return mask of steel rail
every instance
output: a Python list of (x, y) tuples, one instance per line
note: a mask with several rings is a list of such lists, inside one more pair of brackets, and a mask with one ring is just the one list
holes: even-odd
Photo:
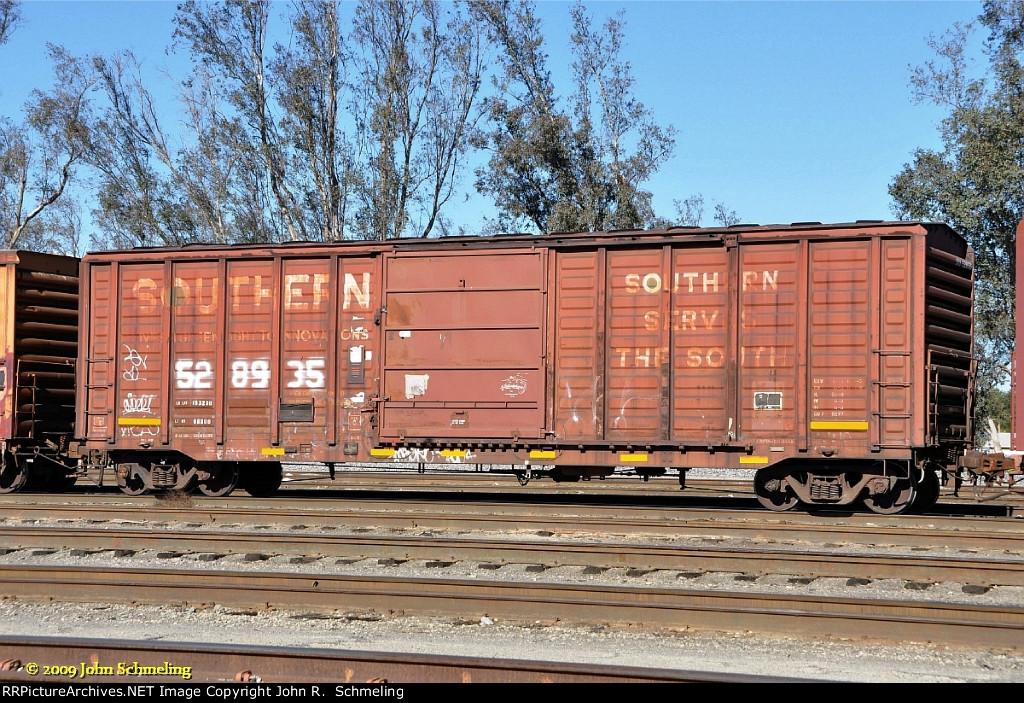
[(255, 607), (291, 610), (360, 611), (441, 616), (480, 616), (522, 622), (541, 620), (608, 623), (612, 625), (774, 633), (821, 637), (841, 633), (846, 638), (869, 638), (879, 641), (911, 641), (1013, 648), (1024, 648), (1024, 607), (963, 605), (931, 602), (876, 600), (761, 593), (615, 587), (589, 584), (559, 584), (249, 572), (154, 569), (108, 569), (77, 567), (0, 566), (0, 586), (7, 597), (99, 603), (120, 602), (209, 606)]
[(749, 539), (753, 540), (782, 539), (827, 543), (872, 545), (881, 543), (909, 547), (954, 546), (961, 549), (1021, 551), (1024, 523), (1011, 517), (976, 520), (913, 516), (847, 515), (839, 518), (800, 514), (775, 515), (749, 511), (689, 510), (613, 505), (576, 505), (537, 503), (514, 504), (491, 501), (413, 500), (397, 497), (387, 500), (325, 501), (322, 506), (306, 501), (254, 501), (240, 504), (230, 499), (187, 500), (182, 503), (149, 499), (142, 502), (119, 500), (58, 501), (42, 496), (31, 497), (47, 499), (28, 504), (22, 501), (0, 501), (2, 515), (8, 520), (122, 521), (142, 525), (181, 523), (201, 525), (274, 525), (278, 527), (313, 527), (325, 529), (382, 527), (414, 529), (437, 529), (637, 535)]
[(60, 547), (87, 553), (114, 550), (171, 550), (174, 557), (183, 553), (258, 554), (262, 556), (293, 555), (322, 558), (458, 561), (475, 561), (496, 564), (541, 564), (545, 566), (589, 566), (611, 568), (708, 571), (808, 576), (955, 582), (989, 586), (1024, 586), (1024, 559), (990, 559), (976, 556), (942, 557), (919, 555), (853, 554), (779, 547), (698, 547), (633, 544), (611, 541), (581, 543), (550, 540), (475, 539), (421, 536), (411, 537), (386, 537), (366, 535), (252, 533), (233, 531), (172, 531), (62, 527), (0, 527), (0, 541), (4, 550)]
[[(495, 659), (446, 655), (412, 654), (292, 647), (271, 647), (78, 638), (22, 637), (0, 635), (0, 681), (48, 686), (70, 682), (137, 685), (147, 683), (182, 686), (213, 682), (224, 682), (257, 685), (309, 683), (382, 686), (415, 683), (676, 683), (703, 682), (750, 683), (796, 681), (800, 679), (726, 673), (599, 665), (587, 663), (534, 661), (527, 659)], [(298, 693), (271, 686), (265, 690), (268, 696), (281, 697), (283, 692), (294, 698)], [(68, 673), (52, 676), (41, 675), (43, 665)], [(146, 673), (163, 667), (163, 674)], [(25, 667), (36, 670), (31, 675)]]

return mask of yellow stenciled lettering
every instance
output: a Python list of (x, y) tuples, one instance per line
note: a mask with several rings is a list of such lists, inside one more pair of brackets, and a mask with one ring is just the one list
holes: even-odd
[(284, 276), (285, 286), (285, 299), (284, 304), (286, 310), (314, 310), (321, 309), (325, 297), (324, 288), (329, 282), (329, 274), (318, 273), (311, 275), (307, 274), (288, 274)]
[(159, 289), (156, 283), (152, 278), (140, 278), (133, 287), (133, 291), (140, 303), (140, 312), (144, 314), (150, 314), (157, 310), (159, 303), (159, 296), (153, 293)]

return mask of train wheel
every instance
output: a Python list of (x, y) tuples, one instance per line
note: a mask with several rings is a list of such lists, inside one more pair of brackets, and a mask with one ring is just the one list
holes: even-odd
[(784, 511), (794, 508), (799, 501), (797, 497), (788, 487), (783, 484), (783, 479), (788, 476), (788, 472), (772, 469), (763, 469), (756, 472), (754, 479), (754, 487), (756, 496), (761, 505), (773, 511)]
[(914, 503), (917, 493), (915, 481), (911, 477), (898, 480), (889, 492), (866, 495), (863, 499), (864, 504), (873, 512), (880, 514), (901, 514), (909, 510)]
[(14, 455), (10, 452), (5, 452), (0, 466), (0, 493), (12, 493), (21, 490), (26, 484), (28, 477), (27, 467), (17, 461)]
[(133, 464), (118, 464), (115, 468), (115, 472), (116, 482), (120, 490), (127, 495), (132, 496), (144, 495), (148, 490), (143, 479), (132, 471)]
[(212, 473), (209, 479), (199, 482), (197, 487), (202, 494), (212, 497), (221, 497), (229, 495), (238, 486), (239, 472), (237, 463), (230, 462), (215, 464), (212, 468)]
[(272, 496), (280, 486), (282, 481), (281, 464), (256, 464), (247, 470), (247, 474), (240, 481), (242, 488), (252, 496), (261, 498)]
[(922, 469), (920, 478), (917, 482), (916, 487), (917, 494), (913, 502), (915, 512), (924, 512), (931, 509), (937, 503), (941, 489), (939, 480), (935, 471), (927, 466)]

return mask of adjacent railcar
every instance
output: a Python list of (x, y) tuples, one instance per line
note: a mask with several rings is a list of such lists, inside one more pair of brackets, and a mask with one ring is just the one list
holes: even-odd
[(892, 513), (935, 502), (939, 473), (954, 466), (970, 447), (973, 391), (972, 253), (962, 238), (942, 224), (862, 222), (841, 225), (741, 226), (728, 228), (263, 246), (202, 246), (91, 253), (83, 259), (75, 455), (86, 466), (115, 466), (118, 483), (127, 493), (197, 484), (208, 495), (226, 494), (240, 482), (252, 493), (271, 493), (280, 483), (280, 462), (323, 462), (340, 469), (350, 462), (437, 461), (512, 465), (523, 483), (541, 471), (563, 480), (605, 475), (622, 466), (647, 476), (696, 467), (754, 468), (757, 497), (770, 509), (864, 501), (873, 511)]
[(0, 366), (0, 492), (14, 492), (25, 486), (30, 476), (34, 476), (42, 487), (58, 491), (76, 482), (76, 464), (64, 462), (74, 437), (75, 401), (75, 367), (78, 351), (78, 259), (23, 251), (0, 251)]

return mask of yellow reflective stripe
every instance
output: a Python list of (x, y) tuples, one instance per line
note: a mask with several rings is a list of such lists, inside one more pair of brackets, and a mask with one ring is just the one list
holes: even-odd
[(553, 450), (532, 450), (530, 453), (530, 459), (555, 459), (557, 455), (557, 452)]
[(265, 456), (282, 456), (286, 453), (283, 447), (266, 447), (261, 449), (261, 454)]
[(648, 455), (645, 453), (637, 453), (635, 454), (620, 454), (618, 458), (622, 461), (633, 462), (648, 462)]
[(118, 419), (118, 425), (123, 426), (156, 426), (161, 425), (161, 418), (127, 418), (123, 417)]
[(740, 464), (767, 464), (769, 461), (768, 457), (758, 456), (742, 456), (738, 459)]
[(441, 457), (464, 457), (468, 454), (468, 450), (456, 450), (449, 449), (441, 451)]
[(386, 457), (391, 457), (395, 456), (396, 452), (395, 448), (371, 448), (370, 452), (371, 456)]
[(870, 424), (866, 421), (812, 421), (809, 429), (819, 431), (867, 431)]

